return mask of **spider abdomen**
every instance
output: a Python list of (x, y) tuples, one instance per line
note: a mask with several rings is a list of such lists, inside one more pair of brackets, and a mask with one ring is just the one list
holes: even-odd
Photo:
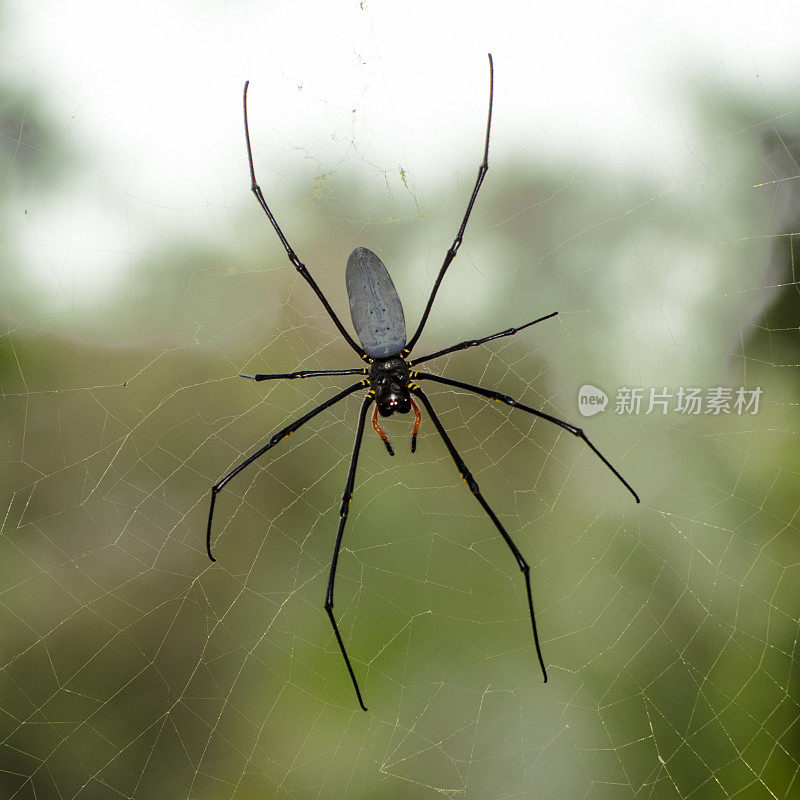
[(346, 269), (346, 285), (354, 328), (365, 352), (370, 358), (385, 358), (399, 354), (406, 343), (406, 330), (403, 308), (397, 292), (385, 266), (375, 253), (364, 247), (356, 247), (348, 258)]

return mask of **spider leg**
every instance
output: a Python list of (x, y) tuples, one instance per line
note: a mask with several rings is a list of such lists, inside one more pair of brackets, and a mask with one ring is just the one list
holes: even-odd
[(484, 153), (483, 160), (479, 168), (477, 179), (459, 230), (450, 248), (447, 252), (433, 287), (418, 327), (403, 351), (403, 355), (408, 355), (412, 350), (420, 336), (425, 325), (439, 287), (450, 264), (454, 259), (462, 242), (466, 227), (477, 196), (489, 167), (488, 162), (489, 143), (493, 100), (493, 63), (491, 54), (489, 54), (490, 76), (489, 108), (488, 112)]
[(530, 578), (530, 567), (522, 555), (512, 539), (482, 495), (478, 485), (461, 457), (432, 407), (426, 394), (417, 386), (411, 384), (410, 389), (423, 403), (436, 429), (448, 450), (462, 478), (503, 538), (516, 560), (525, 580), (531, 622), (535, 647), (538, 659), (545, 683), (547, 681), (547, 674), (541, 651), (535, 619)]
[(365, 357), (364, 351), (358, 346), (344, 327), (317, 284), (288, 242), (277, 221), (267, 204), (262, 191), (256, 179), (249, 132), (247, 105), (247, 94), (249, 81), (245, 81), (243, 96), (244, 122), (246, 142), (251, 182), (251, 189), (278, 236), (285, 250), (290, 261), (298, 272), (307, 282), (318, 297), (337, 328), (351, 348), (361, 357)]
[(239, 377), (250, 379), (256, 381), (261, 381), (275, 379), (302, 379), (311, 377), (335, 375), (368, 375), (368, 369), (364, 368), (353, 368), (349, 369), (315, 370), (306, 370), (289, 373), (275, 374), (253, 374), (239, 373)]
[(266, 444), (242, 462), (212, 486), (207, 531), (207, 554), (212, 562), (216, 561), (211, 552), (211, 529), (215, 503), (217, 495), (231, 479), (266, 452), (286, 437), (291, 435), (295, 431), (319, 413), (335, 404), (350, 394), (367, 385), (366, 380), (353, 384), (322, 403), (301, 417), (275, 433)]
[(558, 426), (579, 438), (592, 450), (633, 496), (637, 503), (641, 502), (638, 494), (588, 438), (582, 429), (546, 413), (518, 402), (510, 396), (488, 389), (460, 381), (428, 373), (411, 371), (411, 377), (430, 380), (447, 385), (467, 390), (495, 401), (504, 403), (548, 421)]
[(515, 328), (511, 328), (476, 340), (467, 340), (433, 353), (408, 361), (409, 366), (413, 366), (433, 359), (452, 352), (455, 352), (477, 346), (496, 339), (513, 335), (531, 326), (556, 316), (559, 313), (556, 311)]
[(334, 601), (334, 585), (339, 554), (344, 530), (353, 493), (354, 482), (359, 452), (362, 441), (365, 421), (368, 409), (374, 398), (371, 392), (367, 394), (362, 404), (347, 478), (340, 506), (340, 519), (335, 542), (330, 571), (325, 604), (325, 609), (330, 619), (332, 627), (352, 682), (361, 708), (367, 712), (359, 686), (333, 613)]

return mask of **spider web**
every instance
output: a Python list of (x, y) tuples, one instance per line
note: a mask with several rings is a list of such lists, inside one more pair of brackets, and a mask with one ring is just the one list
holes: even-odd
[[(360, 711), (322, 605), (360, 394), (326, 411), (231, 482), (216, 502), (213, 566), (205, 556), (209, 485), (283, 426), (350, 383), (350, 377), (254, 384), (236, 373), (358, 366), (306, 284), (296, 274), (248, 192), (240, 139), (208, 184), (188, 183), (201, 202), (161, 197), (152, 173), (114, 181), (96, 167), (96, 126), (77, 122), (64, 94), (47, 102), (10, 84), (2, 88), (4, 175), (2, 393), (5, 450), (0, 545), (1, 798), (318, 798), (322, 797), (785, 798), (798, 797), (797, 367), (796, 180), (800, 158), (796, 102), (752, 97), (708, 73), (667, 91), (684, 128), (682, 145), (660, 151), (662, 168), (610, 166), (601, 153), (567, 156), (543, 136), (504, 145), (496, 126), (491, 169), (461, 249), (437, 298), (419, 353), (559, 311), (559, 316), (518, 335), (429, 363), (430, 371), (490, 387), (579, 425), (641, 494), (640, 507), (582, 443), (547, 423), (468, 394), (430, 385), (429, 396), (485, 495), (531, 565), (534, 601), (550, 682), (543, 686), (531, 640), (522, 576), (503, 542), (461, 482), (429, 420), (424, 419), (416, 455), (408, 453), (409, 417), (386, 420), (397, 455), (391, 460), (368, 426), (337, 577), (336, 614), (370, 711)], [(259, 177), (287, 235), (343, 319), (347, 318), (342, 265), (353, 246), (367, 244), (385, 259), (413, 326), (460, 220), (477, 169), (480, 135), (462, 140), (438, 175), (404, 162), (396, 167), (366, 145), (369, 132), (311, 95), (311, 113), (333, 118), (339, 142), (315, 133), (302, 145), (289, 144), (263, 110), (251, 122)], [(621, 387), (763, 387), (758, 415), (613, 414), (613, 408), (584, 422), (577, 410), (577, 389), (588, 382), (612, 396)], [(423, 141), (438, 126), (431, 122), (398, 133)], [(468, 128), (481, 132), (482, 105)]]

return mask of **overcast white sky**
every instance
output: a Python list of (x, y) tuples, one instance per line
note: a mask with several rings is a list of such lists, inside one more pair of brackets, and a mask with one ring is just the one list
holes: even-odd
[[(76, 113), (76, 123), (101, 124), (121, 142), (145, 143), (168, 159), (220, 161), (242, 147), (228, 132), (239, 127), (240, 86), (247, 76), (254, 83), (253, 113), (281, 118), (275, 125), (285, 137), (325, 130), (342, 131), (354, 107), (375, 137), (392, 139), (399, 126), (426, 129), (452, 143), (460, 132), (478, 140), (485, 110), (486, 52), (494, 52), (497, 72), (497, 115), (506, 127), (501, 140), (513, 135), (518, 143), (545, 131), (550, 137), (580, 140), (589, 151), (604, 146), (645, 152), (654, 133), (672, 139), (676, 131), (657, 131), (671, 119), (665, 100), (682, 92), (685, 82), (712, 71), (741, 91), (777, 93), (794, 88), (798, 73), (797, 26), (800, 12), (793, 2), (746, 3), (687, 0), (666, 4), (632, 2), (482, 3), (367, 0), (348, 2), (306, 2), (110, 3), (100, 0), (66, 3), (49, 1), (17, 3), (4, 32), (5, 60), (20, 83), (32, 87)], [(182, 147), (176, 147), (176, 133), (186, 137)]]
[[(243, 198), (247, 190), (241, 126), (241, 88), (245, 78), (251, 79), (251, 115), (256, 149), (267, 160), (297, 147), (329, 164), (342, 157), (362, 159), (393, 171), (400, 164), (429, 186), (478, 157), (486, 111), (487, 51), (493, 51), (496, 70), (496, 113), (492, 149), (494, 165), (502, 166), (531, 152), (544, 157), (590, 157), (615, 167), (672, 168), (690, 149), (682, 102), (692, 83), (713, 74), (719, 85), (769, 106), (770, 97), (797, 97), (799, 12), (797, 2), (746, 3), (687, 0), (665, 4), (634, 2), (451, 2), (368, 0), (297, 2), (119, 2), (12, 2), (2, 36), (2, 64), (9, 81), (53, 109), (63, 136), (90, 156), (91, 175), (73, 175), (75, 183), (107, 182), (151, 206), (190, 209)], [(119, 219), (104, 215), (102, 205), (87, 195), (70, 210), (71, 245), (88, 235), (95, 250), (128, 234)], [(35, 244), (43, 247), (47, 233), (39, 230)]]

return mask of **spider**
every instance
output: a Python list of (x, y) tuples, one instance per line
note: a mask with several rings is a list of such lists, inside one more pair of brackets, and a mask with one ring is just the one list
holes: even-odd
[(441, 283), (462, 242), (468, 221), (489, 166), (488, 157), (492, 113), (494, 73), (492, 57), (489, 53), (489, 104), (483, 158), (467, 208), (456, 236), (443, 261), (417, 328), (408, 341), (402, 304), (385, 266), (373, 251), (359, 246), (349, 256), (346, 267), (346, 284), (352, 320), (360, 345), (349, 334), (313, 278), (290, 245), (272, 213), (256, 180), (248, 123), (247, 102), (248, 80), (243, 91), (244, 128), (252, 191), (284, 247), (291, 263), (315, 293), (341, 335), (367, 366), (359, 368), (308, 370), (276, 374), (239, 374), (251, 380), (302, 379), (319, 376), (358, 375), (363, 377), (278, 431), (262, 446), (212, 486), (206, 540), (208, 557), (215, 562), (211, 549), (211, 530), (216, 497), (228, 482), (253, 462), (320, 413), (361, 389), (367, 388), (360, 410), (352, 453), (339, 511), (339, 520), (328, 580), (325, 608), (361, 708), (366, 711), (361, 691), (334, 615), (334, 587), (339, 554), (354, 488), (357, 463), (368, 411), (373, 403), (372, 425), (390, 455), (395, 455), (391, 443), (379, 424), (377, 415), (407, 414), (413, 409), (415, 416), (411, 434), (411, 453), (415, 452), (421, 414), (414, 397), (422, 404), (462, 478), (510, 550), (524, 576), (534, 644), (544, 681), (548, 678), (538, 636), (533, 605), (529, 565), (507, 531), (485, 499), (418, 381), (429, 381), (468, 391), (543, 419), (581, 439), (639, 502), (636, 492), (579, 428), (494, 390), (418, 370), (417, 365), (450, 353), (481, 345), (499, 338), (510, 336), (557, 315), (553, 312), (521, 325), (477, 339), (467, 340), (412, 360), (408, 359), (422, 333)]

